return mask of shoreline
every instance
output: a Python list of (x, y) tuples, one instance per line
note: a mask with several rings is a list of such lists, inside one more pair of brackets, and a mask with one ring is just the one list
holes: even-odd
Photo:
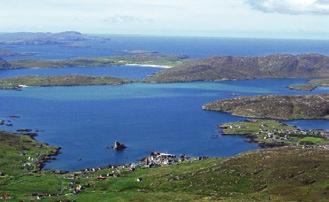
[(125, 64), (121, 66), (128, 66), (143, 67), (151, 67), (155, 68), (168, 69), (173, 68), (173, 66), (162, 65), (146, 64)]

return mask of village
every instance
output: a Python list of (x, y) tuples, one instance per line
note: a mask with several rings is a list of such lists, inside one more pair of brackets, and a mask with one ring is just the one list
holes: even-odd
[(222, 129), (223, 135), (240, 135), (245, 136), (252, 142), (256, 142), (262, 147), (289, 146), (304, 146), (302, 147), (311, 146), (321, 146), (323, 147), (329, 144), (329, 132), (324, 130), (303, 130), (296, 127), (285, 124), (278, 121), (272, 120), (265, 120), (250, 119), (240, 122), (228, 123), (218, 126)]

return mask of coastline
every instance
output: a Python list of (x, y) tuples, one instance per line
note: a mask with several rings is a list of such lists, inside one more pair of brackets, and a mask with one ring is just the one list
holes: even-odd
[(173, 66), (161, 65), (146, 64), (126, 64), (122, 66), (129, 66), (144, 67), (150, 67), (157, 68), (168, 69), (173, 68)]

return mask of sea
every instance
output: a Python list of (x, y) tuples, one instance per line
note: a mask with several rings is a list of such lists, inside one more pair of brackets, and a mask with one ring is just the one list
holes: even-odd
[[(222, 123), (245, 120), (245, 118), (233, 116), (225, 113), (203, 111), (201, 105), (221, 99), (233, 98), (239, 96), (268, 95), (272, 94), (289, 95), (328, 93), (329, 88), (319, 88), (311, 92), (296, 91), (288, 89), (287, 85), (304, 83), (309, 80), (302, 78), (298, 79), (266, 79), (208, 82), (201, 82), (157, 84), (134, 83), (117, 86), (43, 87), (28, 87), (20, 91), (0, 90), (0, 119), (12, 121), (13, 126), (0, 126), (0, 130), (13, 131), (22, 128), (27, 128), (39, 131), (37, 140), (62, 148), (60, 154), (53, 160), (46, 164), (45, 169), (56, 169), (70, 171), (94, 167), (101, 167), (135, 162), (155, 151), (164, 152), (178, 155), (220, 157), (232, 156), (244, 152), (260, 149), (256, 144), (248, 142), (244, 138), (237, 136), (223, 136), (218, 127)], [(0, 49), (30, 54), (3, 58), (9, 60), (34, 59), (65, 59), (77, 57), (89, 57), (117, 55), (146, 51), (188, 56), (192, 58), (203, 58), (217, 55), (256, 56), (278, 53), (312, 53), (329, 54), (329, 41), (218, 38), (126, 36), (107, 36), (111, 40), (94, 40), (83, 42), (77, 46), (53, 45), (0, 45)], [(164, 70), (160, 68), (148, 67), (127, 66), (101, 67), (91, 68), (78, 67), (56, 68), (40, 68), (9, 70), (0, 70), (0, 78), (6, 78), (31, 75), (48, 76), (71, 75), (110, 76), (133, 79), (142, 79)], [(323, 120), (293, 120), (286, 123), (305, 129), (329, 129), (329, 121)], [(115, 140), (126, 144), (127, 149), (119, 153), (110, 148)]]

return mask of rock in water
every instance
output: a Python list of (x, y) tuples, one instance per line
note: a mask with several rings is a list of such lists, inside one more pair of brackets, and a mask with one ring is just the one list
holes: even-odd
[(121, 151), (127, 148), (126, 147), (124, 144), (123, 144), (119, 142), (115, 141), (113, 147), (112, 148), (117, 151)]

